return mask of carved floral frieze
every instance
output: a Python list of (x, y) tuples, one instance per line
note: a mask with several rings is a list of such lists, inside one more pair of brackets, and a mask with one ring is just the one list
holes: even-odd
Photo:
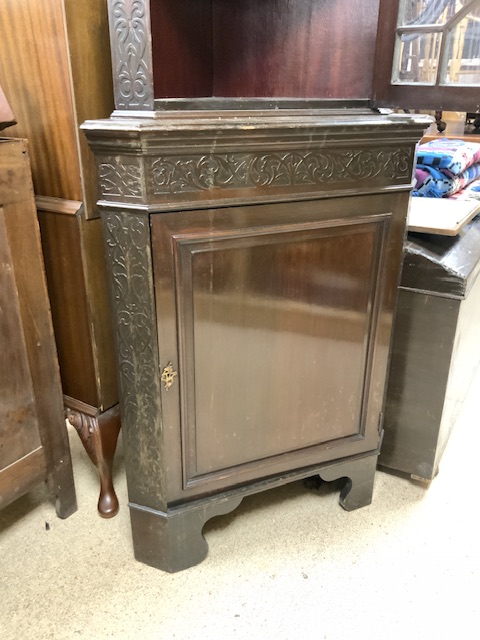
[(413, 148), (383, 149), (369, 149), (241, 153), (215, 154), (147, 156), (144, 167), (142, 159), (125, 156), (103, 158), (99, 163), (99, 175), (100, 191), (104, 200), (141, 202), (146, 195), (152, 198), (207, 191), (215, 189), (296, 188), (321, 186), (331, 183), (348, 185), (376, 179), (399, 182), (410, 182), (413, 163)]
[(153, 194), (158, 195), (209, 190), (214, 188), (231, 189), (263, 187), (283, 187), (309, 185), (320, 185), (331, 182), (353, 182), (381, 177), (389, 180), (396, 179), (410, 179), (412, 168), (413, 153), (411, 149), (374, 149), (303, 151), (268, 153), (250, 153), (206, 154), (195, 156), (164, 156), (152, 160), (150, 170), (153, 186)]

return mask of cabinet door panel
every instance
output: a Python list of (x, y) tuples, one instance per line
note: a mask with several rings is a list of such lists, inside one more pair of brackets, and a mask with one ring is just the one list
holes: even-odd
[(162, 368), (170, 359), (179, 376), (170, 390), (163, 389), (163, 414), (169, 451), (181, 451), (183, 489), (226, 481), (235, 484), (247, 476), (271, 473), (273, 467), (290, 468), (299, 464), (299, 457), (307, 464), (344, 456), (343, 446), (352, 454), (376, 449), (378, 416), (369, 416), (369, 384), (374, 358), (374, 336), (380, 303), (378, 274), (382, 271), (390, 214), (380, 207), (376, 216), (358, 204), (360, 199), (348, 199), (348, 205), (340, 200), (304, 203), (295, 211), (287, 204), (231, 208), (181, 214), (162, 214), (152, 217), (155, 280)]

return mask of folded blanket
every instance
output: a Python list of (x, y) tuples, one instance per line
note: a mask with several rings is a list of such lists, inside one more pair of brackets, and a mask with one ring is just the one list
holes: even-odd
[(459, 175), (469, 167), (476, 163), (480, 163), (480, 143), (445, 138), (441, 138), (419, 145), (417, 149), (417, 165), (426, 165), (437, 169), (448, 175), (454, 176)]
[(480, 178), (478, 178), (456, 193), (450, 196), (450, 199), (459, 199), (480, 200)]
[(417, 165), (415, 172), (416, 183), (412, 195), (418, 197), (431, 197), (435, 198), (448, 197), (464, 188), (476, 179), (480, 177), (480, 163), (470, 166), (458, 175), (451, 176), (440, 170), (434, 167), (425, 165)]

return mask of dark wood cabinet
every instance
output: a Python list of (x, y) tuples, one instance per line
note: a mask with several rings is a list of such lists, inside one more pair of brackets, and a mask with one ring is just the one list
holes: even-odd
[(200, 530), (208, 518), (235, 509), (244, 495), (318, 474), (325, 480), (347, 478), (339, 500), (347, 510), (370, 503), (382, 429), (383, 402), (392, 324), (416, 144), (430, 120), (423, 116), (381, 115), (370, 107), (378, 2), (300, 0), (244, 0), (234, 3), (223, 0), (109, 0), (109, 18), (116, 108), (109, 120), (89, 121), (82, 125), (95, 155), (116, 329), (121, 408), (134, 548), (137, 559), (172, 572), (202, 561), (208, 550)]
[(340, 497), (347, 510), (370, 504), (381, 435), (383, 402), (392, 323), (416, 143), (429, 121), (425, 116), (382, 116), (359, 102), (204, 99), (157, 103), (157, 111), (148, 117), (114, 115), (108, 120), (87, 122), (83, 127), (97, 160), (103, 222), (116, 321), (122, 419), (134, 546), (137, 559), (172, 572), (202, 561), (208, 549), (200, 531), (207, 518), (235, 509), (244, 495), (315, 474), (326, 480), (348, 478)]
[(46, 480), (56, 501), (57, 514), (64, 519), (77, 509), (68, 437), (63, 411), (62, 392), (43, 264), (27, 146), (24, 140), (4, 139), (0, 141), (0, 335), (2, 346), (2, 357), (0, 363), (0, 509), (31, 489), (35, 484)]

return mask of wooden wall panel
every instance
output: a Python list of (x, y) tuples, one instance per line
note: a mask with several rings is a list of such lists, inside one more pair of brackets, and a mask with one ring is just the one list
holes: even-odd
[(38, 3), (27, 0), (3, 0), (0, 4), (0, 80), (19, 125), (9, 129), (8, 135), (27, 138), (29, 142), (35, 191), (38, 194), (77, 200), (82, 200), (79, 164), (76, 142), (76, 134), (71, 93), (71, 87), (62, 0), (44, 0)]
[(38, 211), (49, 293), (53, 301), (52, 308), (52, 316), (56, 339), (64, 394), (74, 398), (78, 398), (95, 407), (98, 401), (96, 383), (95, 363), (91, 346), (91, 328), (86, 310), (88, 305), (86, 293), (79, 225), (76, 215), (42, 211)]
[(106, 118), (110, 116), (114, 108), (112, 70), (109, 38), (107, 0), (63, 0), (65, 12), (72, 79), (73, 98), (76, 118), (74, 123), (79, 139), (79, 149), (83, 182), (85, 214), (87, 218), (98, 216), (96, 209), (97, 193), (97, 176), (93, 155), (88, 146), (85, 136), (78, 128), (85, 120)]

